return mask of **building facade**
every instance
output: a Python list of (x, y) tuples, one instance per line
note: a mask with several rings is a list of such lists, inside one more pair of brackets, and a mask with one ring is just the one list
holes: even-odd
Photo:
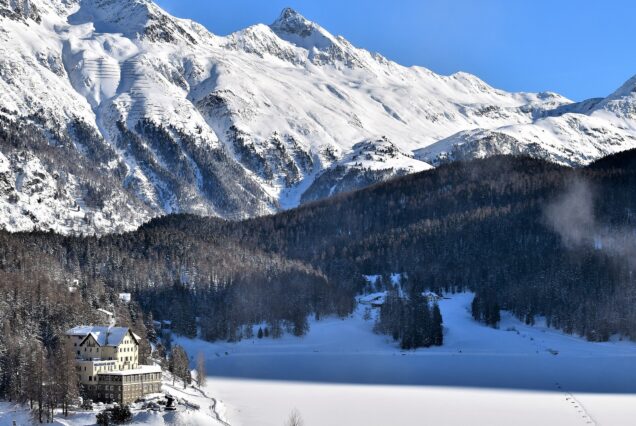
[(67, 338), (75, 351), (76, 361), (76, 368), (82, 392), (85, 397), (102, 402), (116, 402), (120, 404), (128, 404), (150, 393), (157, 393), (161, 391), (161, 370), (160, 366), (139, 365), (139, 347), (140, 337), (135, 334), (127, 327), (91, 326), (80, 326), (67, 331)]

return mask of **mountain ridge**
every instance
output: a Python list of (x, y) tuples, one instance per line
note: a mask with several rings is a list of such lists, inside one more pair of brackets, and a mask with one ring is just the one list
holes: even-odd
[[(287, 7), (271, 25), (258, 24), (225, 36), (217, 36), (192, 20), (174, 18), (150, 0), (0, 0), (0, 86), (5, 137), (0, 149), (11, 169), (0, 207), (7, 214), (0, 224), (8, 230), (50, 229), (64, 233), (105, 233), (129, 230), (157, 215), (184, 212), (238, 219), (270, 213), (347, 190), (451, 161), (500, 154), (528, 154), (571, 166), (583, 165), (608, 154), (636, 146), (635, 102), (628, 83), (608, 98), (575, 104), (556, 93), (506, 93), (465, 72), (442, 77), (423, 67), (405, 67), (353, 45)], [(16, 178), (27, 165), (20, 155), (33, 150), (43, 139), (58, 150), (36, 151), (46, 176), (64, 175), (64, 181), (77, 181), (77, 185), (52, 197), (47, 191), (24, 194)], [(116, 216), (111, 212), (120, 196), (136, 207)], [(25, 132), (35, 139), (18, 145), (7, 142)], [(364, 144), (369, 161), (351, 161)], [(92, 177), (82, 171), (70, 172), (69, 157)], [(55, 179), (46, 177), (44, 186), (55, 187)], [(395, 147), (388, 150), (381, 147), (383, 139)]]

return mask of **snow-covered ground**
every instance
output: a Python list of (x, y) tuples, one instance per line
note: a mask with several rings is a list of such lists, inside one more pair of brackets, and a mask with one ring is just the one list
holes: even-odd
[(364, 305), (347, 320), (331, 318), (311, 323), (311, 332), (303, 338), (287, 336), (279, 340), (263, 339), (245, 340), (237, 344), (203, 342), (198, 340), (176, 339), (192, 356), (202, 351), (206, 356), (209, 375), (208, 393), (219, 397), (227, 408), (228, 421), (234, 426), (282, 425), (291, 411), (297, 408), (308, 425), (453, 425), (527, 425), (548, 424), (571, 425), (630, 425), (636, 418), (636, 345), (628, 342), (593, 343), (540, 326), (530, 327), (504, 313), (500, 329), (491, 329), (473, 321), (468, 310), (473, 295), (460, 293), (440, 302), (446, 330), (444, 347), (403, 352), (389, 338), (372, 333), (373, 320), (364, 320)]

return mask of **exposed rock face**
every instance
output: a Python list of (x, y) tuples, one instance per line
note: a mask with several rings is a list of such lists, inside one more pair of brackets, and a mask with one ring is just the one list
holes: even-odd
[(30, 0), (0, 0), (0, 16), (14, 20), (23, 20), (21, 21), (31, 20), (37, 23), (41, 23), (41, 18), (38, 7)]
[(414, 159), (412, 155), (401, 151), (395, 144), (386, 137), (382, 137), (374, 140), (366, 140), (354, 145), (351, 152), (342, 159), (336, 162), (328, 169), (317, 177), (309, 188), (302, 194), (301, 201), (303, 203), (329, 197), (342, 192), (348, 192), (387, 180), (393, 177), (426, 170), (432, 168), (427, 164)]

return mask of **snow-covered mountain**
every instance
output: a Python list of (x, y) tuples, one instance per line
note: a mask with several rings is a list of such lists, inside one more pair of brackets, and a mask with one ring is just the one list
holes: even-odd
[(522, 123), (490, 128), (479, 128), (462, 131), (422, 149), (416, 150), (416, 158), (435, 164), (447, 161), (484, 157), (497, 154), (527, 154), (571, 166), (584, 165), (604, 156), (627, 149), (636, 147), (636, 75), (607, 98), (592, 99), (577, 103), (566, 104), (539, 114), (530, 123)]
[(232, 218), (242, 218), (276, 211), (393, 176), (426, 169), (439, 162), (502, 153), (527, 153), (571, 165), (583, 164), (608, 153), (636, 146), (636, 103), (633, 80), (607, 98), (576, 104), (554, 93), (506, 93), (466, 73), (442, 76), (420, 67), (404, 67), (349, 43), (287, 8), (272, 25), (257, 25), (221, 38), (194, 22), (171, 16), (149, 0), (0, 0), (0, 224), (11, 230), (52, 229), (61, 232), (109, 232), (130, 229), (154, 216), (174, 212), (190, 212)]

